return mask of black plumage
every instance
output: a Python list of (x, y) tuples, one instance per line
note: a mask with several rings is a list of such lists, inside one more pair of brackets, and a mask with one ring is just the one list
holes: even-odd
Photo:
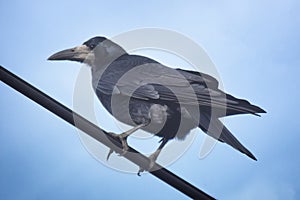
[(51, 56), (48, 60), (72, 60), (86, 63), (91, 66), (92, 74), (92, 82), (93, 88), (97, 96), (103, 105), (116, 119), (130, 125), (134, 126), (143, 125), (139, 127), (162, 138), (162, 144), (158, 150), (152, 158), (155, 160), (163, 146), (171, 139), (175, 138), (184, 139), (187, 134), (193, 129), (197, 127), (212, 137), (220, 141), (228, 144), (251, 158), (256, 160), (253, 154), (240, 143), (222, 123), (219, 118), (232, 115), (241, 114), (252, 114), (265, 113), (265, 111), (257, 106), (251, 104), (246, 100), (236, 98), (222, 91), (218, 87), (218, 81), (210, 75), (199, 72), (170, 68), (152, 59), (141, 56), (128, 54), (124, 49), (115, 43), (103, 37), (95, 37), (85, 42), (81, 46), (59, 52)]

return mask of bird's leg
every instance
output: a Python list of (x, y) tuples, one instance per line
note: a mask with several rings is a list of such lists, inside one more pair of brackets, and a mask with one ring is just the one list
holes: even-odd
[[(148, 167), (147, 171), (150, 171), (153, 166), (155, 165), (155, 161), (156, 161), (160, 153), (163, 148), (167, 143), (170, 140), (168, 139), (164, 138), (161, 140), (162, 142), (156, 151), (153, 153), (148, 157), (150, 161), (149, 167)], [(147, 169), (145, 169), (141, 167), (140, 168), (137, 174), (139, 177), (141, 173), (146, 170)]]
[[(109, 134), (114, 137), (119, 139), (121, 141), (122, 147), (122, 154), (121, 152), (120, 156), (124, 155), (128, 150), (129, 148), (127, 141), (127, 137), (132, 134), (139, 129), (145, 126), (147, 124), (141, 124), (127, 131), (120, 134), (110, 133)], [(107, 160), (108, 160), (110, 156), (113, 152), (113, 151), (111, 148), (107, 156)]]

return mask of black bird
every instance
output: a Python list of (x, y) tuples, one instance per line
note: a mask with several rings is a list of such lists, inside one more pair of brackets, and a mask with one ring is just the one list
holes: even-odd
[(255, 156), (238, 141), (222, 123), (219, 118), (232, 115), (241, 114), (248, 114), (259, 115), (256, 113), (265, 113), (265, 111), (259, 107), (251, 104), (246, 100), (236, 98), (218, 89), (218, 81), (210, 75), (199, 72), (170, 68), (152, 59), (137, 55), (128, 54), (122, 47), (110, 40), (104, 37), (94, 37), (77, 47), (61, 51), (50, 56), (48, 60), (70, 60), (85, 63), (91, 67), (92, 77), (92, 86), (97, 96), (103, 105), (116, 119), (127, 124), (134, 126), (134, 128), (119, 135), (114, 135), (122, 141), (124, 154), (128, 148), (126, 140), (128, 136), (138, 129), (142, 129), (162, 138), (161, 143), (157, 150), (150, 157), (152, 164), (156, 160), (161, 150), (169, 140), (174, 138), (183, 139), (193, 129), (198, 127), (207, 134), (217, 140), (226, 143), (255, 160)]

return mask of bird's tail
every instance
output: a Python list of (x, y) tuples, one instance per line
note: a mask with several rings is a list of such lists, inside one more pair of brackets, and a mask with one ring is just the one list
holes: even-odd
[(206, 133), (210, 136), (219, 141), (226, 143), (244, 154), (245, 154), (254, 160), (257, 160), (253, 154), (245, 147), (239, 142), (237, 138), (233, 136), (233, 135), (223, 124), (219, 119), (211, 119), (207, 116), (203, 115), (201, 115), (201, 120), (199, 127), (200, 128)]
[(243, 99), (239, 99), (228, 94), (226, 94), (227, 105), (226, 108), (226, 116), (238, 114), (251, 114), (259, 116), (259, 113), (265, 113), (267, 112), (258, 106), (252, 104), (248, 101)]

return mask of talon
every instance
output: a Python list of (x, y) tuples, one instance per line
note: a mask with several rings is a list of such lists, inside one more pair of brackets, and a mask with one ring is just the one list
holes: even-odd
[(141, 176), (141, 173), (145, 171), (144, 169), (140, 167), (138, 172), (137, 175), (140, 176)]
[(107, 160), (108, 162), (109, 158), (114, 151), (111, 149), (110, 150), (107, 156), (106, 160)]

